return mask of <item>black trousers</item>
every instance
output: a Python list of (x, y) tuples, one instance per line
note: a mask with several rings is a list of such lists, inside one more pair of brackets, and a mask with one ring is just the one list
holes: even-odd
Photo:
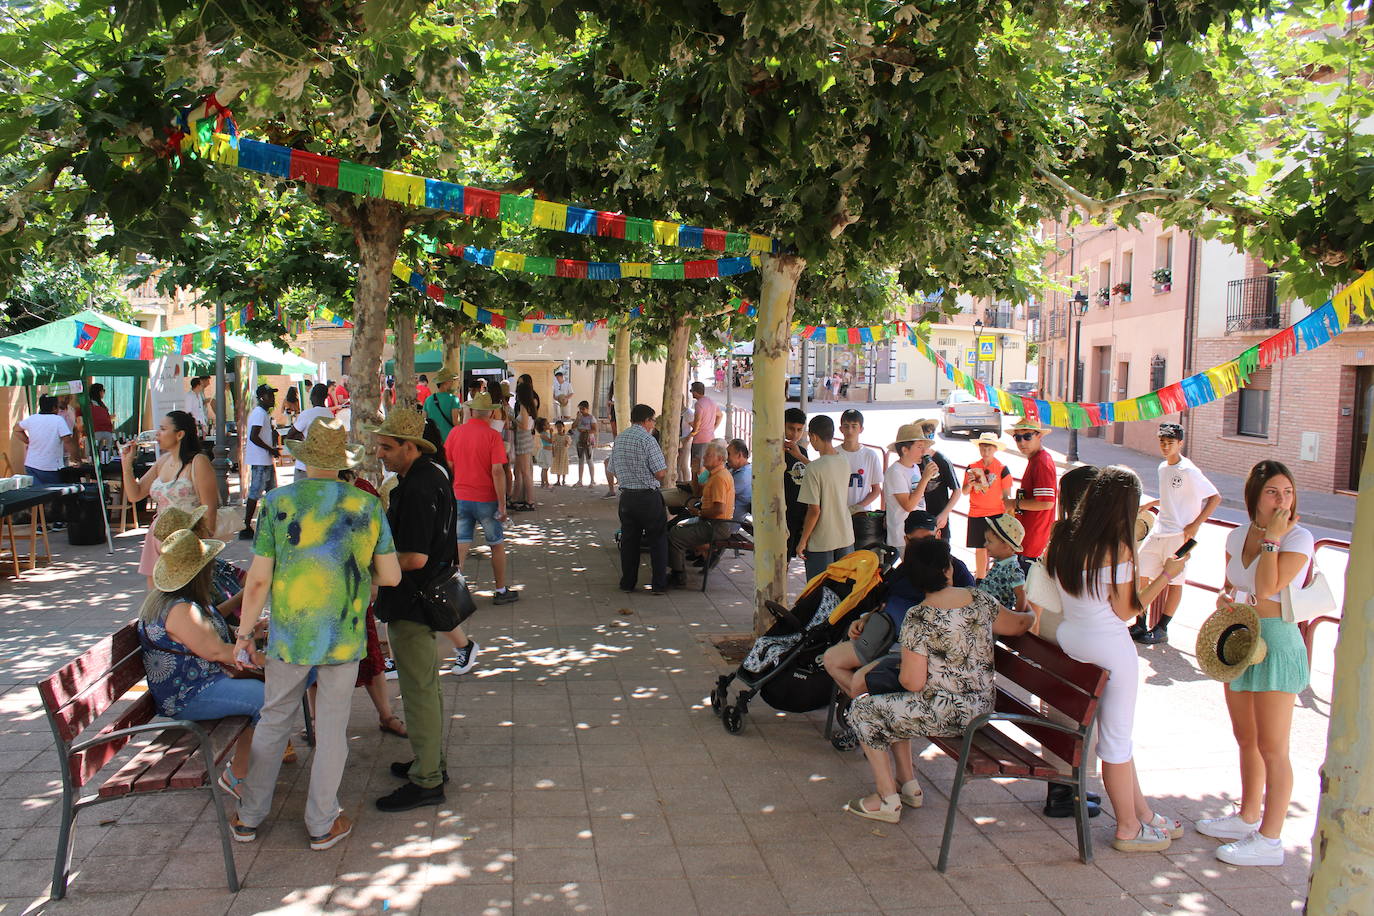
[(657, 589), (667, 588), (668, 545), (666, 536), (667, 524), (666, 508), (660, 490), (629, 490), (621, 488), (619, 503), (619, 517), (621, 525), (620, 556), (622, 569), (620, 587), (627, 590), (635, 588), (639, 572), (641, 544), (648, 544), (652, 571), (651, 586)]

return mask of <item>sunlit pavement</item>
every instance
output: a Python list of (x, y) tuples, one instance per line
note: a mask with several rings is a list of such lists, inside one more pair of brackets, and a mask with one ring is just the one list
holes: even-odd
[[(1137, 759), (1145, 792), (1190, 826), (1165, 854), (1125, 855), (1110, 849), (1110, 817), (1094, 820), (1095, 864), (1078, 863), (1071, 822), (1042, 818), (1043, 786), (1026, 781), (975, 782), (966, 789), (948, 873), (934, 872), (953, 764), (930, 749), (919, 762), (927, 803), (891, 827), (842, 814), (842, 804), (870, 788), (861, 755), (836, 753), (822, 737), (823, 714), (782, 715), (755, 701), (741, 735), (727, 734), (704, 701), (715, 674), (726, 669), (710, 647), (710, 636), (748, 630), (752, 604), (752, 557), (724, 558), (708, 589), (627, 596), (616, 589), (615, 511), (602, 486), (539, 491), (541, 509), (514, 518), (511, 554), (520, 603), (491, 606), (489, 566), (480, 547), (470, 570), (479, 598), (470, 631), (485, 648), (476, 671), (447, 679), (449, 790), (444, 806), (401, 814), (379, 814), (371, 802), (396, 786), (387, 765), (410, 756), (406, 741), (381, 734), (366, 694), (357, 691), (342, 801), (357, 825), (352, 838), (325, 853), (309, 851), (302, 821), (310, 754), (282, 769), (276, 809), (254, 845), (235, 845), (243, 891), (226, 892), (214, 816), (202, 792), (98, 805), (80, 817), (69, 899), (47, 904), (60, 794), (56, 756), (33, 682), (132, 616), (144, 584), (134, 570), (142, 535), (118, 537), (116, 555), (55, 540), (56, 564), (0, 583), (0, 912), (184, 913), (695, 913), (1283, 913), (1298, 912), (1305, 885), (1329, 706), (1334, 627), (1321, 628), (1312, 687), (1299, 701), (1292, 743), (1297, 782), (1283, 868), (1233, 868), (1213, 859), (1214, 842), (1191, 831), (1193, 820), (1221, 813), (1240, 788), (1220, 686), (1201, 677), (1192, 660), (1196, 628), (1212, 603), (1203, 593), (1190, 593), (1167, 645), (1142, 650), (1144, 679), (1136, 731)], [(235, 541), (228, 556), (244, 563), (248, 546)], [(1218, 564), (1205, 542), (1195, 565)]]

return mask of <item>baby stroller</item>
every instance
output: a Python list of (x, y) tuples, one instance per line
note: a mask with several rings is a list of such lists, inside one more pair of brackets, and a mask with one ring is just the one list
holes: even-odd
[[(710, 694), (711, 707), (729, 733), (740, 733), (750, 700), (758, 694), (773, 708), (786, 712), (808, 712), (825, 707), (831, 700), (834, 685), (820, 658), (827, 649), (845, 638), (849, 625), (861, 614), (880, 605), (884, 597), (883, 575), (896, 557), (896, 551), (882, 544), (870, 549), (858, 550), (838, 560), (809, 582), (790, 610), (770, 601), (768, 608), (777, 621), (756, 641), (749, 654), (734, 673), (720, 676)], [(727, 703), (730, 683), (736, 680), (743, 686), (733, 704)]]

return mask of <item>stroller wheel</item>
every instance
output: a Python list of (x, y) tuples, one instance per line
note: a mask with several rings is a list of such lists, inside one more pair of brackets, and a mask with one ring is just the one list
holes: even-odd
[(713, 711), (717, 716), (722, 715), (723, 697), (717, 688), (712, 688), (710, 695), (710, 704)]
[(727, 732), (733, 734), (737, 734), (742, 730), (744, 709), (741, 705), (731, 705), (724, 707), (722, 714), (722, 723)]

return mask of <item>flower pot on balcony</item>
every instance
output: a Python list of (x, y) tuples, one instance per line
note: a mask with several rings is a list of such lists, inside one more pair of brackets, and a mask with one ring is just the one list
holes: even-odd
[(1132, 301), (1132, 295), (1129, 293), (1124, 293), (1121, 297), (1123, 303), (1128, 303)]
[(1156, 293), (1168, 293), (1171, 289), (1171, 283), (1166, 282), (1164, 283), (1155, 282), (1154, 287)]

